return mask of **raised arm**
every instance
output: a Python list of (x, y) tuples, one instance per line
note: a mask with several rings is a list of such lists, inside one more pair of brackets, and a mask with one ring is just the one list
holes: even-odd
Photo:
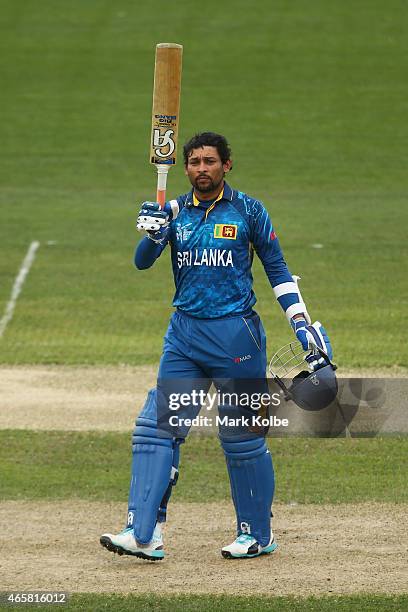
[(137, 220), (137, 227), (138, 231), (146, 232), (146, 236), (140, 241), (136, 249), (134, 259), (135, 266), (140, 270), (150, 268), (161, 254), (168, 242), (168, 235), (170, 222), (177, 217), (179, 210), (177, 199), (166, 203), (162, 209), (157, 202), (144, 202), (139, 213)]

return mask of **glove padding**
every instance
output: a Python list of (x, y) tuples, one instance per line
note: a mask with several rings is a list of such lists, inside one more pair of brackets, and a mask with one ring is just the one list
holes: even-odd
[(292, 319), (291, 324), (294, 330), (296, 336), (305, 351), (312, 349), (310, 353), (305, 358), (309, 368), (314, 371), (326, 365), (327, 361), (321, 354), (316, 347), (320, 348), (328, 357), (332, 361), (333, 353), (330, 341), (327, 332), (320, 322), (317, 321), (311, 325), (308, 325), (305, 319)]
[(144, 202), (139, 213), (136, 224), (137, 230), (151, 232), (156, 232), (168, 226), (171, 219), (171, 208), (166, 206), (162, 209), (158, 203), (154, 202)]

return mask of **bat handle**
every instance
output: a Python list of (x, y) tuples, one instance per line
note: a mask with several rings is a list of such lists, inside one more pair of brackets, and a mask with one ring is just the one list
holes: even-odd
[(167, 177), (169, 169), (169, 166), (164, 164), (156, 164), (157, 172), (157, 191), (156, 200), (160, 205), (161, 208), (163, 208), (165, 204), (166, 198), (166, 193)]

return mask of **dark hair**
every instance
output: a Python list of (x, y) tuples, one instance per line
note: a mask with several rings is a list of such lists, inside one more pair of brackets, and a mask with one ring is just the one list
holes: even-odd
[(203, 147), (204, 146), (212, 146), (216, 148), (223, 164), (231, 159), (231, 149), (225, 137), (219, 134), (212, 132), (205, 132), (201, 133), (197, 133), (183, 146), (184, 164), (187, 165), (190, 152), (194, 149)]

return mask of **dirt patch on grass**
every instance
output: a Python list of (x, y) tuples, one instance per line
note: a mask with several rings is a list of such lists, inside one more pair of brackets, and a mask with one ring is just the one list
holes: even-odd
[(192, 504), (173, 503), (169, 511), (170, 517), (165, 533), (166, 559), (153, 563), (130, 557), (118, 557), (99, 546), (99, 536), (102, 532), (120, 529), (126, 508), (123, 504), (88, 503), (73, 500), (56, 502), (7, 501), (0, 504), (1, 550), (0, 566), (3, 590), (65, 590), (71, 592), (168, 593), (214, 593), (287, 595), (374, 593), (402, 593), (407, 591), (406, 573), (407, 561), (407, 506), (373, 503), (326, 506), (308, 505), (275, 505), (274, 531), (279, 545), (278, 553), (255, 559), (239, 560), (224, 560), (220, 554), (220, 547), (233, 539), (234, 517), (232, 505), (224, 503)]
[[(157, 370), (156, 366), (78, 367), (56, 366), (20, 366), (8, 367), (2, 366), (0, 370), (0, 429), (8, 428), (50, 430), (77, 430), (130, 431), (135, 417), (143, 406), (148, 390), (156, 385)], [(341, 371), (338, 375), (360, 377), (408, 377), (408, 370), (395, 368), (391, 370), (377, 370)]]
[(0, 429), (76, 430), (129, 431), (137, 414), (144, 403), (148, 390), (156, 385), (157, 369), (153, 366), (130, 367), (126, 366), (111, 367), (19, 366), (17, 367), (0, 367)]

